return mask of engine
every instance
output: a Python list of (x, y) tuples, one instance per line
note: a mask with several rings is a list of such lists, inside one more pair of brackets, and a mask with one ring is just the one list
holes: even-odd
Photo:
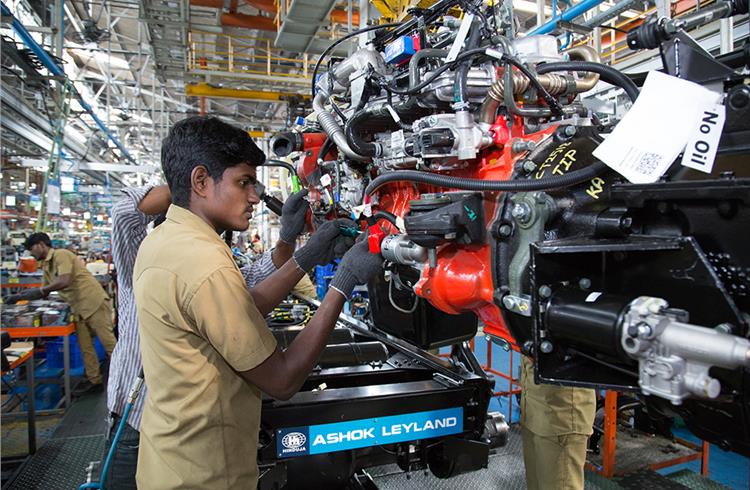
[[(582, 96), (602, 81), (618, 89), (627, 109), (640, 95), (635, 79), (601, 63), (595, 51), (584, 45), (561, 52), (556, 36), (517, 37), (510, 6), (497, 2), (468, 9), (460, 20), (454, 16), (454, 2), (443, 0), (390, 30), (384, 29), (350, 57), (333, 63), (314, 85), (313, 112), (304, 131), (277, 134), (272, 146), (278, 157), (295, 157), (297, 174), (308, 189), (314, 221), (348, 216), (362, 221), (372, 253), (381, 253), (387, 263), (385, 274), (369, 285), (371, 320), (377, 327), (427, 350), (472, 338), (481, 319), (485, 333), (534, 358), (536, 377), (542, 382), (640, 392), (654, 410), (680, 414), (697, 436), (750, 456), (750, 344), (748, 340), (750, 251), (746, 245), (750, 224), (748, 160), (750, 149), (750, 87), (740, 59), (731, 66), (711, 58), (674, 23), (651, 21), (628, 39), (631, 48), (661, 48), (666, 72), (707, 86), (723, 95), (727, 116), (712, 173), (701, 173), (674, 162), (656, 183), (633, 184), (592, 155), (616, 126), (623, 114), (601, 114)], [(719, 16), (747, 12), (747, 2), (718, 2)]]

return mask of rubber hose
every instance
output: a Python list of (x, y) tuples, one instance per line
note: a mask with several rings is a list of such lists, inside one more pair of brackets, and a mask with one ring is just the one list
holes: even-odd
[(396, 171), (383, 174), (371, 181), (365, 190), (365, 194), (369, 195), (382, 186), (390, 182), (403, 181), (471, 191), (497, 191), (516, 192), (554, 189), (571, 186), (595, 177), (606, 171), (608, 167), (602, 162), (596, 162), (586, 167), (561, 176), (547, 177), (534, 180), (517, 180), (505, 181), (485, 180), (454, 177), (411, 170)]
[(600, 75), (600, 80), (622, 88), (633, 102), (636, 100), (639, 94), (639, 90), (635, 83), (625, 74), (609, 66), (598, 63), (579, 61), (571, 61), (567, 62), (556, 62), (544, 63), (537, 65), (537, 74), (543, 74), (553, 72), (568, 72), (575, 71), (596, 73)]
[(381, 106), (381, 107), (370, 108), (362, 110), (354, 114), (346, 125), (345, 130), (345, 134), (347, 142), (354, 152), (364, 156), (373, 157), (379, 156), (381, 152), (381, 148), (379, 144), (364, 141), (359, 134), (358, 130), (358, 126), (363, 123), (372, 119), (385, 118), (393, 122), (392, 117), (386, 108)]
[(333, 142), (330, 137), (327, 137), (324, 141), (320, 148), (317, 158), (318, 161), (324, 161), (325, 157), (329, 152)]
[(283, 161), (275, 159), (267, 159), (263, 165), (270, 167), (279, 167), (284, 168), (289, 171), (292, 176), (296, 175), (296, 170), (293, 165)]
[(373, 214), (373, 218), (378, 219), (384, 219), (388, 221), (396, 227), (398, 228), (397, 219), (396, 215), (387, 211), (383, 210), (379, 210)]

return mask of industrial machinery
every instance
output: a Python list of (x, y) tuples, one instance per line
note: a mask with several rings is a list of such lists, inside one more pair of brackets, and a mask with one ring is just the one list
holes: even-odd
[[(509, 427), (500, 413), (487, 413), (494, 381), (485, 374), (467, 342), (455, 344), (449, 358), (440, 358), (381, 332), (374, 331), (354, 317), (342, 314), (315, 369), (297, 394), (286, 402), (264, 397), (261, 415), (258, 461), (261, 473), (259, 483), (261, 489), (292, 488), (375, 488), (365, 468), (395, 463), (404, 471), (427, 471), (444, 478), (486, 467), (491, 450), (506, 444)], [(284, 302), (270, 316), (268, 323), (281, 348), (289, 345), (310, 318), (318, 302), (300, 298)]]
[[(423, 349), (459, 344), (475, 335), (479, 317), (486, 333), (513, 345), (534, 359), (536, 377), (540, 382), (641, 392), (650, 410), (679, 414), (696, 436), (750, 456), (750, 343), (748, 333), (750, 306), (750, 252), (746, 243), (750, 226), (748, 155), (750, 151), (750, 87), (746, 73), (747, 51), (717, 60), (692, 41), (682, 28), (747, 11), (747, 0), (721, 1), (681, 20), (652, 19), (627, 37), (631, 48), (660, 48), (666, 73), (706, 86), (720, 97), (727, 117), (709, 174), (669, 161), (666, 170), (649, 183), (632, 183), (592, 154), (616, 128), (622, 115), (597, 113), (582, 95), (602, 81), (622, 91), (631, 104), (640, 96), (635, 79), (599, 62), (595, 51), (583, 45), (560, 53), (556, 36), (517, 37), (510, 2), (439, 1), (427, 10), (413, 10), (407, 22), (368, 28), (376, 33), (366, 46), (344, 60), (331, 60), (328, 71), (314, 81), (313, 115), (304, 133), (279, 133), (272, 144), (278, 157), (298, 157), (295, 169), (309, 192), (314, 221), (349, 215), (364, 221), (371, 250), (386, 258), (386, 272), (369, 285), (372, 328)], [(630, 161), (641, 169), (654, 170), (651, 154), (639, 154)]]

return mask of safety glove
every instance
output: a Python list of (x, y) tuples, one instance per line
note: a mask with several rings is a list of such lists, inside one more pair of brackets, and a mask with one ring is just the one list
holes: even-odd
[(357, 226), (353, 221), (346, 219), (338, 219), (324, 222), (312, 235), (308, 243), (299, 249), (294, 253), (293, 257), (299, 267), (306, 272), (310, 270), (317, 265), (325, 265), (330, 263), (336, 258), (343, 256), (346, 251), (351, 247), (354, 242), (354, 238), (342, 235), (342, 229), (346, 229)]
[(305, 228), (307, 210), (309, 206), (307, 201), (304, 198), (308, 192), (307, 188), (300, 191), (289, 196), (283, 205), (280, 221), (281, 227), (279, 238), (283, 241), (289, 244), (293, 244)]
[(359, 240), (344, 256), (338, 267), (330, 286), (343, 295), (347, 300), (351, 295), (353, 290), (356, 285), (365, 284), (377, 275), (383, 271), (383, 259), (380, 254), (370, 253), (367, 240)]

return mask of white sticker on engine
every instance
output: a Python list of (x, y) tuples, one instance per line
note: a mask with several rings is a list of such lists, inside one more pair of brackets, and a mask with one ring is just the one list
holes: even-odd
[(592, 292), (586, 297), (585, 302), (594, 302), (604, 293), (600, 292)]
[(633, 183), (643, 184), (656, 182), (666, 171), (684, 149), (693, 130), (698, 125), (705, 110), (715, 107), (721, 95), (692, 82), (652, 70), (648, 75), (638, 98), (629, 111), (612, 132), (593, 152), (594, 156), (599, 159)]
[(705, 110), (702, 115), (699, 124), (695, 127), (687, 145), (681, 162), (683, 166), (707, 173), (711, 173), (714, 163), (725, 120), (725, 105), (717, 104), (713, 108)]
[(326, 187), (330, 185), (332, 181), (331, 176), (328, 174), (324, 174), (320, 179), (320, 184), (324, 187)]

